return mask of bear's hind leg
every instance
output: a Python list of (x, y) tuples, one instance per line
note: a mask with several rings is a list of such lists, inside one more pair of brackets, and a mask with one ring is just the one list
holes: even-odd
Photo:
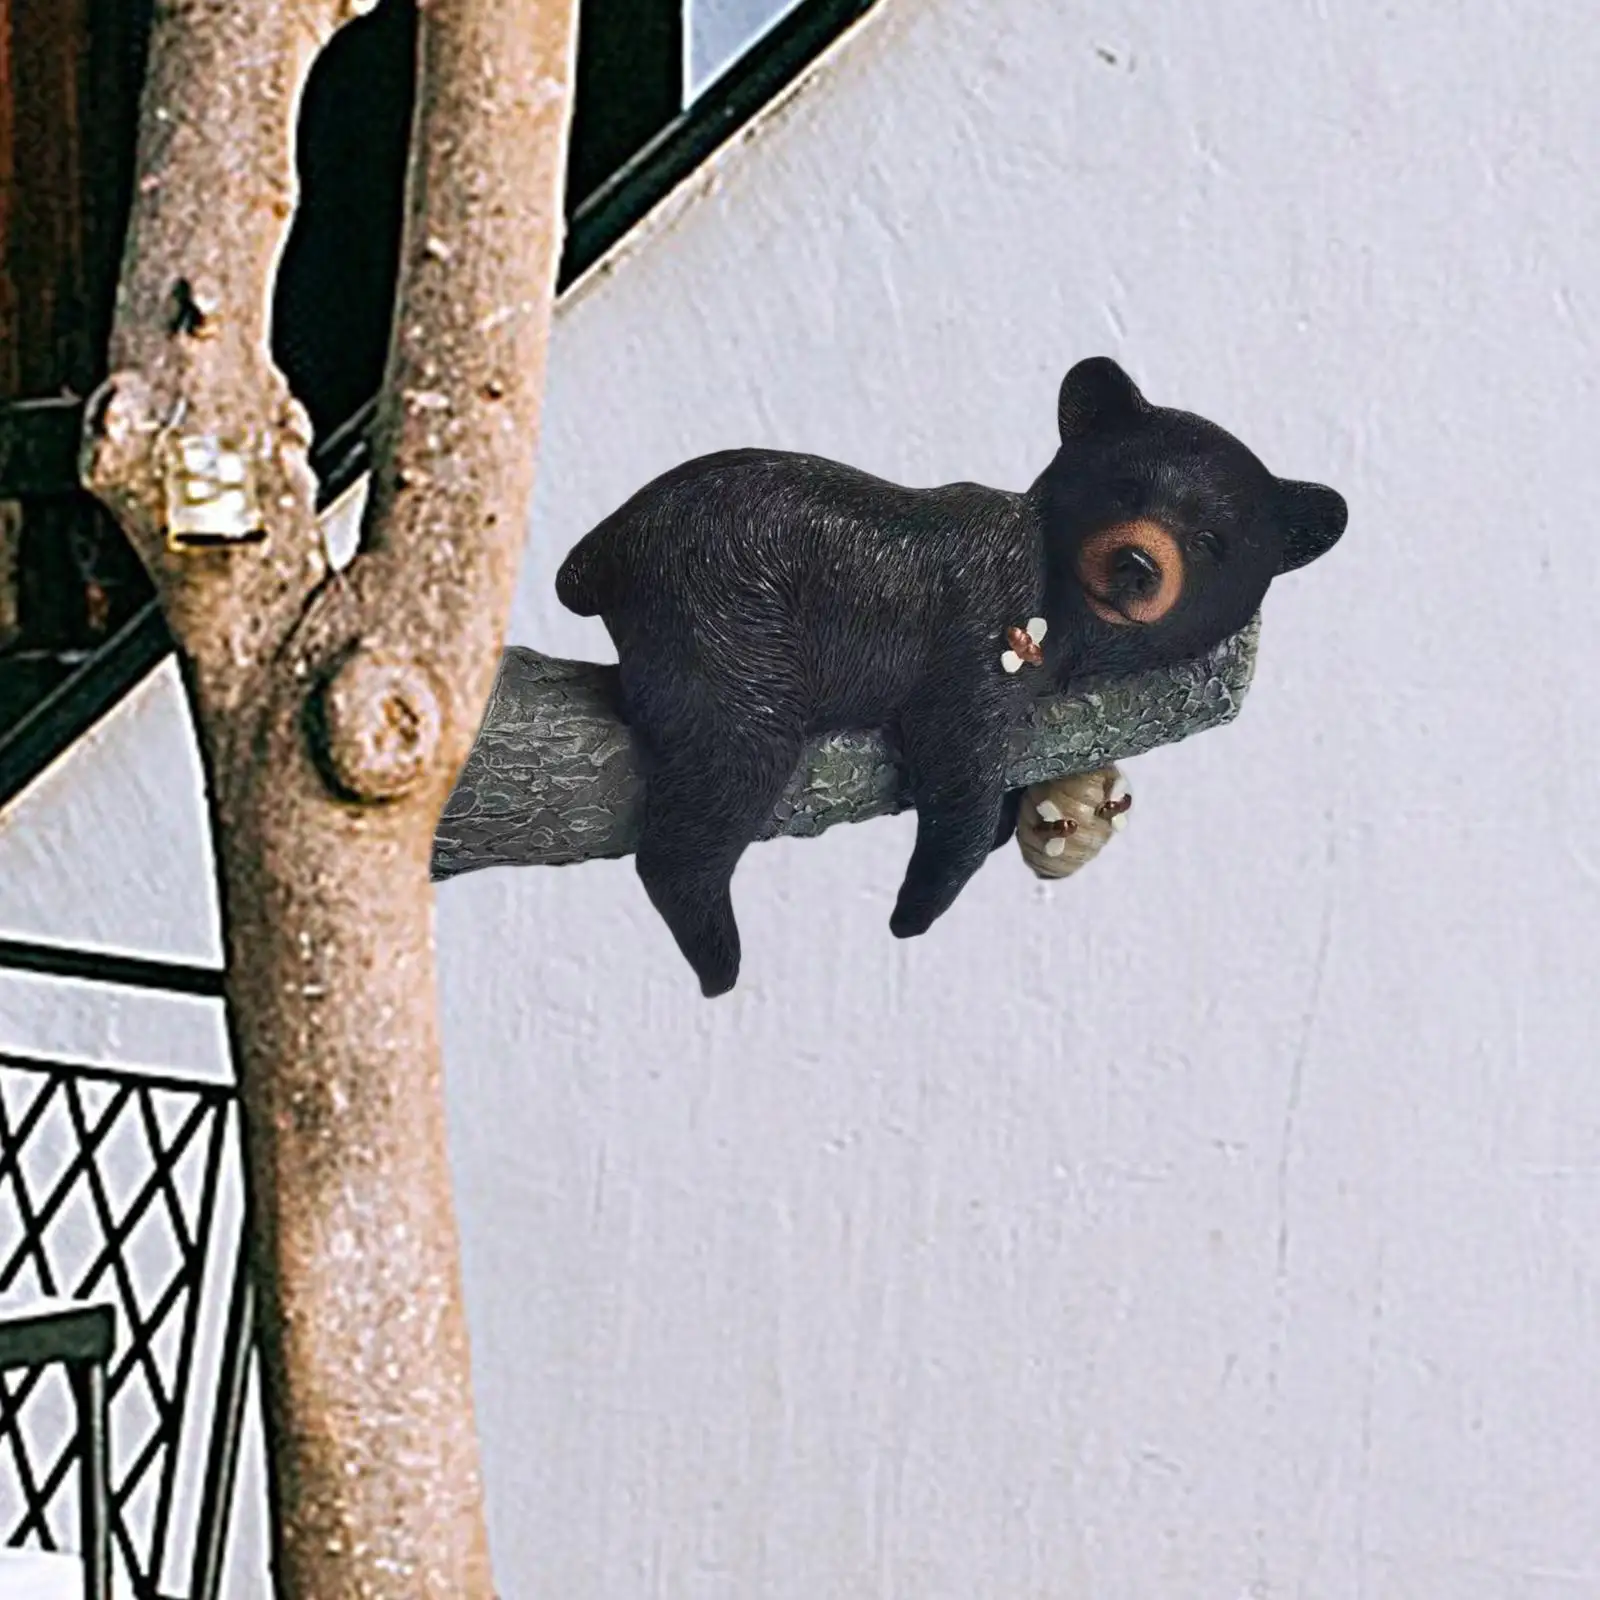
[(803, 737), (796, 728), (728, 729), (662, 745), (653, 755), (646, 783), (644, 820), (636, 856), (637, 872), (652, 902), (699, 979), (703, 994), (710, 998), (730, 991), (738, 980), (740, 941), (731, 898), (731, 880), (739, 859), (765, 823), (802, 754)]

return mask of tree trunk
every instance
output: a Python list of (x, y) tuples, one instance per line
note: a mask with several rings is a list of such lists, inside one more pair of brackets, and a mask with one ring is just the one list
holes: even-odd
[(201, 741), (225, 926), (229, 1028), (243, 1097), (273, 1500), (275, 1583), (284, 1600), (488, 1599), (491, 1592), (441, 1094), (429, 863), (435, 823), (470, 747), (498, 664), (531, 488), (545, 350), (560, 238), (576, 0), (437, 0), (421, 8), (418, 91), (399, 296), (360, 552), (333, 575), (316, 532), (306, 419), (269, 359), (265, 308), (294, 202), (290, 144), (296, 99), (315, 52), (363, 0), (202, 1), (158, 9), (141, 117), (137, 184), (107, 381), (87, 408), (82, 476), (127, 528), (154, 580), (176, 643)]

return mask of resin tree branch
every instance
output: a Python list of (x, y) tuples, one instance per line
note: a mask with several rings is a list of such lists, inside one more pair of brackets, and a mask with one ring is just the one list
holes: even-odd
[[(512, 649), (502, 662), (483, 727), (436, 831), (432, 869), (437, 880), (496, 865), (559, 865), (629, 854), (636, 843), (644, 781), (631, 735), (620, 714), (616, 668), (549, 658), (528, 649)], [(1228, 722), (1237, 714), (1252, 677), (1260, 619), (1200, 660), (1119, 681), (1090, 684), (1067, 695), (1041, 698), (1013, 741), (1008, 777), (1018, 787), (1100, 767)], [(897, 750), (881, 733), (853, 733), (815, 740), (761, 837), (813, 837), (839, 822), (856, 822), (899, 811), (909, 805)]]
[(281, 1600), (488, 1600), (492, 1596), (443, 1110), (428, 866), (436, 822), (471, 746), (500, 656), (530, 492), (561, 223), (577, 0), (457, 0), (420, 6), (417, 96), (394, 339), (360, 549), (344, 572), (332, 574), (315, 512), (306, 417), (268, 355), (271, 281), (294, 208), (291, 140), (299, 95), (317, 49), (372, 0), (198, 0), (155, 7), (109, 380), (86, 407), (80, 474), (123, 524), (153, 578), (176, 645), (199, 736), (223, 909), (228, 1029), (243, 1105), (274, 1527), (273, 1576)]

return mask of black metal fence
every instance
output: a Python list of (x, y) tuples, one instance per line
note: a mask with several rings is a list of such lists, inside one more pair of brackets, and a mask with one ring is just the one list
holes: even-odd
[[(0, 1309), (38, 1297), (109, 1302), (116, 1308), (116, 1345), (108, 1370), (110, 1437), (109, 1509), (114, 1563), (140, 1600), (213, 1600), (220, 1579), (247, 1388), (251, 1299), (241, 1251), (244, 1205), (236, 1094), (229, 1083), (132, 1067), (39, 1059), (0, 1051)], [(71, 1392), (59, 1366), (0, 1374), (0, 1545), (72, 1550), (78, 1529), (78, 1436)]]

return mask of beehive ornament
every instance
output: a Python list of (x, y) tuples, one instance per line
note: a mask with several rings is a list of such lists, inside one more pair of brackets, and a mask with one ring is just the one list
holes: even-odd
[(1034, 785), (1026, 789), (1020, 806), (1016, 835), (1021, 852), (1030, 869), (1043, 880), (1070, 877), (1095, 857), (1116, 832), (1125, 827), (1133, 798), (1117, 766), (1109, 765), (1093, 772), (1073, 775)]

